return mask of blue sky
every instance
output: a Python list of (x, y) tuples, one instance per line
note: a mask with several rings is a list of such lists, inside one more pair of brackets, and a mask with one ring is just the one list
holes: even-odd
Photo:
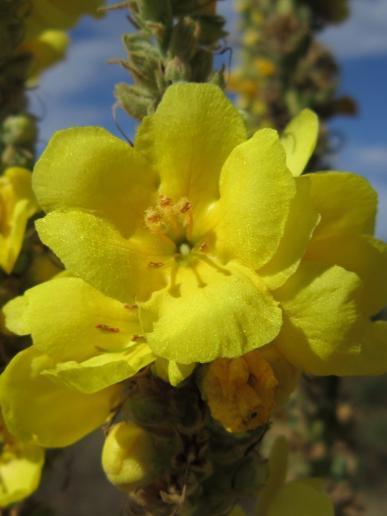
[[(335, 158), (335, 168), (354, 171), (367, 176), (380, 194), (378, 232), (379, 236), (387, 239), (387, 106), (386, 95), (387, 73), (387, 0), (352, 0), (352, 16), (346, 23), (326, 30), (321, 36), (321, 40), (332, 49), (342, 68), (341, 91), (354, 97), (359, 105), (359, 115), (354, 118), (338, 118), (331, 124), (332, 129), (344, 137), (344, 144)], [(112, 94), (115, 83), (127, 80), (128, 74), (119, 66), (105, 64), (109, 58), (125, 56), (120, 41), (120, 35), (129, 30), (129, 25), (121, 12), (113, 12), (99, 22), (86, 17), (72, 32), (72, 42), (66, 62), (60, 64), (45, 74), (38, 89), (31, 92), (31, 102), (33, 110), (41, 119), (41, 148), (54, 131), (61, 128), (80, 125), (100, 125), (118, 133), (112, 119), (111, 108), (114, 101)], [(235, 22), (232, 8), (233, 0), (225, 0), (219, 5), (229, 21), (230, 27), (234, 31)], [(133, 134), (133, 124), (124, 113), (119, 113), (118, 118), (121, 126), (129, 134)]]

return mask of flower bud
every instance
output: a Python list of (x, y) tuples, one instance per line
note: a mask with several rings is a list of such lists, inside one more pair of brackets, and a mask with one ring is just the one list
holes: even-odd
[(162, 469), (160, 461), (160, 455), (157, 451), (153, 436), (148, 432), (138, 425), (132, 422), (121, 422), (112, 428), (105, 441), (102, 453), (102, 465), (106, 475), (111, 483), (124, 490), (129, 490), (147, 485), (157, 478)]

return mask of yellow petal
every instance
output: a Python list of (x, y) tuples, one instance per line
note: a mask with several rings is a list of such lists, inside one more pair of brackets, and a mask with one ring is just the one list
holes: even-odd
[(124, 302), (131, 302), (139, 298), (147, 297), (148, 293), (163, 285), (163, 277), (160, 271), (149, 267), (149, 262), (162, 262), (162, 257), (154, 255), (154, 248), (148, 251), (143, 241), (138, 241), (133, 238), (129, 240), (123, 238), (119, 232), (105, 220), (81, 211), (69, 211), (65, 212), (55, 211), (36, 222), (37, 230), (42, 241), (53, 250), (65, 265), (66, 269), (76, 276), (80, 277), (107, 295), (119, 299)]
[(205, 217), (205, 210), (219, 195), (218, 184), (221, 167), (233, 148), (246, 139), (246, 132), (242, 118), (218, 86), (207, 84), (189, 84), (179, 83), (168, 88), (155, 114), (145, 119), (139, 128), (134, 147), (144, 154), (159, 172), (161, 180), (160, 192), (177, 201), (182, 197), (187, 197), (193, 205), (194, 224), (200, 226), (201, 216)]
[(29, 496), (36, 490), (39, 484), (44, 460), (44, 453), (43, 449), (34, 445), (14, 441), (10, 450), (6, 445), (3, 449), (0, 462), (0, 508), (4, 508), (10, 505), (20, 501)]
[(346, 269), (354, 272), (363, 280), (362, 303), (363, 312), (369, 315), (374, 315), (384, 308), (387, 304), (387, 245), (367, 235), (340, 235), (324, 238), (314, 239), (310, 242), (305, 259), (318, 261), (331, 265), (337, 264)]
[(282, 318), (281, 311), (271, 296), (259, 282), (258, 278), (246, 269), (230, 264), (227, 269), (217, 269), (208, 264), (201, 262), (194, 267), (181, 267), (173, 285), (154, 293), (150, 300), (140, 306), (140, 318), (147, 336), (147, 340), (155, 355), (184, 364), (196, 362), (208, 362), (218, 357), (233, 357), (242, 355), (271, 341), (279, 333)]
[(307, 482), (299, 480), (289, 483), (281, 488), (271, 502), (267, 512), (267, 516), (334, 516), (334, 512), (332, 504), (327, 494), (313, 487)]
[(286, 167), (284, 151), (280, 143), (277, 133), (270, 129), (264, 129), (257, 132), (251, 139), (234, 149), (223, 167), (220, 182), (221, 198), (218, 205), (219, 222), (216, 228), (217, 244), (218, 251), (225, 260), (237, 258), (247, 265), (257, 269), (267, 263), (273, 256), (277, 250), (284, 231), (289, 212), (291, 202), (296, 193), (295, 181)]
[(34, 39), (31, 40), (19, 48), (19, 52), (30, 54), (32, 57), (29, 73), (28, 85), (30, 86), (35, 85), (40, 74), (45, 70), (64, 58), (69, 42), (69, 38), (64, 31), (52, 30), (47, 30)]
[(291, 204), (288, 219), (284, 231), (283, 237), (275, 254), (271, 260), (262, 268), (258, 272), (270, 289), (274, 289), (280, 287), (296, 270), (303, 256), (311, 238), (314, 230), (319, 220), (319, 215), (313, 205), (310, 194), (310, 185), (308, 180), (300, 181), (298, 177), (296, 180), (296, 195)]
[(31, 186), (31, 173), (26, 169), (14, 167), (7, 170), (3, 177), (0, 178), (0, 265), (7, 273), (11, 273), (22, 247), (26, 227), (28, 220), (38, 209), (34, 195)]
[(192, 374), (197, 364), (180, 364), (174, 361), (158, 358), (156, 359), (153, 369), (153, 372), (159, 377), (166, 382), (170, 383), (174, 387), (178, 385)]
[(120, 401), (121, 387), (117, 385), (94, 394), (85, 394), (55, 383), (40, 375), (40, 371), (47, 368), (51, 361), (39, 353), (33, 346), (16, 355), (8, 365), (1, 377), (0, 400), (6, 424), (12, 434), (23, 441), (34, 441), (38, 444), (45, 447), (62, 447), (72, 444), (103, 424)]
[(157, 178), (155, 174), (139, 155), (125, 142), (117, 138), (104, 129), (96, 127), (84, 127), (63, 130), (56, 132), (33, 170), (33, 188), (40, 204), (45, 211), (68, 208), (88, 210), (94, 214), (110, 221), (126, 236), (132, 233), (136, 227), (143, 224), (144, 210), (153, 204), (153, 196), (157, 187)]
[(363, 331), (363, 320), (360, 315), (359, 302), (358, 298), (362, 285), (358, 276), (337, 266), (330, 267), (312, 262), (303, 262), (296, 273), (290, 278), (284, 286), (274, 292), (275, 298), (279, 300), (284, 310), (284, 321), (281, 332), (275, 342), (279, 349), (292, 364), (308, 373), (317, 374), (334, 374), (337, 358), (342, 353), (358, 352), (359, 348), (358, 332)]
[(125, 380), (133, 376), (140, 370), (153, 362), (155, 358), (148, 345), (144, 344), (134, 344), (124, 351), (112, 353), (102, 353), (82, 362), (77, 362), (73, 361), (56, 363), (55, 367), (42, 371), (42, 375), (47, 377), (54, 381), (58, 382), (85, 393), (94, 393)]
[(78, 0), (34, 0), (31, 10), (26, 21), (26, 40), (49, 28), (56, 29), (67, 29), (74, 25), (82, 15), (90, 14), (91, 15), (97, 15), (97, 10), (99, 6), (103, 5), (103, 0), (82, 0), (82, 3)]
[(379, 375), (387, 373), (387, 321), (377, 321), (368, 324), (362, 338), (361, 351), (357, 354), (344, 357), (337, 365), (335, 374), (342, 376), (373, 375)]
[(31, 334), (35, 347), (60, 361), (73, 360), (82, 361), (104, 350), (108, 351), (121, 350), (131, 342), (134, 335), (138, 335), (140, 330), (137, 318), (137, 309), (129, 309), (123, 304), (102, 294), (79, 278), (64, 277), (52, 280), (37, 286), (27, 291), (24, 295), (9, 302), (4, 309), (7, 327), (13, 332), (24, 335)]
[(319, 123), (317, 115), (312, 111), (308, 109), (304, 109), (301, 113), (292, 120), (285, 129), (282, 136), (281, 141), (285, 149), (286, 155), (287, 166), (294, 176), (301, 175), (313, 153), (316, 146), (319, 130)]
[(377, 194), (366, 179), (351, 173), (331, 171), (311, 174), (300, 178), (300, 180), (310, 180), (312, 197), (316, 210), (321, 214), (321, 220), (315, 232), (315, 238), (331, 236), (341, 234), (373, 233), (375, 222), (377, 203)]

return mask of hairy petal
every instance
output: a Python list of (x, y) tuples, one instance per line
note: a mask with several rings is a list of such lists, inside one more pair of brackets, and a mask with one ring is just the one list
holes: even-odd
[(319, 130), (319, 123), (317, 115), (312, 111), (308, 109), (304, 109), (301, 113), (292, 120), (285, 129), (282, 136), (281, 141), (285, 149), (287, 166), (294, 176), (298, 176), (302, 174), (308, 162), (311, 157), (316, 146)]
[(6, 424), (12, 434), (21, 440), (30, 441), (45, 447), (62, 447), (72, 444), (103, 424), (109, 417), (111, 412), (120, 400), (121, 392), (121, 386), (114, 386), (94, 394), (85, 394), (70, 388), (57, 384), (42, 376), (40, 372), (52, 364), (52, 360), (39, 353), (33, 346), (16, 355), (8, 365), (1, 377), (0, 400)]
[(217, 250), (225, 261), (236, 258), (252, 268), (259, 269), (273, 257), (283, 236), (292, 200), (296, 193), (295, 181), (286, 167), (285, 154), (276, 132), (270, 129), (264, 129), (259, 131), (249, 140), (234, 149), (223, 167), (220, 182), (221, 197), (217, 207), (219, 221), (216, 228)]
[(200, 263), (195, 270), (184, 268), (178, 274), (174, 284), (154, 294), (148, 302), (140, 306), (140, 317), (147, 340), (155, 355), (184, 364), (196, 362), (208, 362), (218, 357), (233, 357), (242, 355), (273, 340), (280, 330), (282, 317), (280, 308), (256, 276), (246, 269), (230, 264), (227, 268), (220, 271), (207, 264)]

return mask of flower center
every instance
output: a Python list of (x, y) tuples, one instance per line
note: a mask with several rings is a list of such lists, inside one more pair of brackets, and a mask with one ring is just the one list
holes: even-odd
[(184, 256), (188, 256), (191, 250), (190, 238), (192, 231), (192, 206), (190, 202), (187, 198), (183, 197), (179, 201), (174, 203), (171, 198), (161, 195), (156, 206), (149, 208), (145, 211), (145, 225), (153, 234), (161, 238), (166, 238), (175, 244), (177, 252)]

